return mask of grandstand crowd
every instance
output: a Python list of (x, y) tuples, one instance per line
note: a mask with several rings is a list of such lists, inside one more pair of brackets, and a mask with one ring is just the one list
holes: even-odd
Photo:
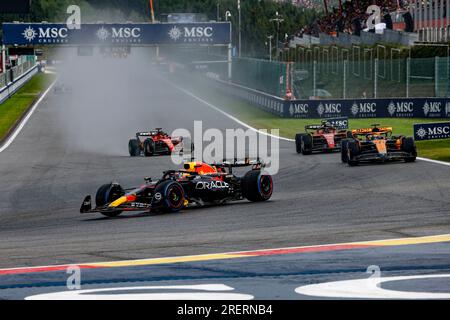
[(363, 29), (367, 27), (365, 24), (369, 16), (366, 12), (367, 7), (374, 4), (381, 8), (383, 17), (388, 13), (397, 10), (407, 10), (409, 6), (409, 1), (405, 0), (356, 0), (351, 1), (342, 1), (341, 4), (326, 9), (326, 15), (309, 25), (302, 28), (295, 36), (301, 36), (304, 34), (308, 34), (316, 36), (320, 33), (335, 34), (338, 32), (343, 32), (351, 34), (358, 34)]

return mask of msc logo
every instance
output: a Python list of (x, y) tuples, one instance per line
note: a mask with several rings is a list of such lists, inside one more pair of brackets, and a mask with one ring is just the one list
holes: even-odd
[(181, 37), (184, 42), (212, 42), (213, 32), (213, 27), (204, 27), (200, 26), (196, 27), (185, 27), (181, 29), (175, 25), (169, 30), (168, 35), (174, 41), (178, 41)]
[(22, 34), (26, 40), (30, 42), (35, 39), (36, 35), (37, 37), (37, 32), (30, 26), (27, 28), (26, 28)]
[(39, 27), (37, 31), (29, 25), (22, 34), (27, 41), (31, 42), (37, 38), (39, 43), (47, 43), (66, 42), (65, 38), (67, 38), (68, 34), (68, 28), (64, 28), (50, 27), (45, 28)]
[(427, 131), (422, 127), (420, 127), (416, 132), (416, 133), (419, 138), (424, 139), (427, 135)]
[(376, 104), (375, 102), (371, 103), (366, 103), (368, 102), (363, 103), (359, 103), (359, 104), (355, 102), (352, 106), (351, 109), (352, 114), (355, 116), (359, 114), (365, 114), (367, 115), (372, 114), (374, 117), (376, 114)]
[(391, 101), (388, 107), (388, 111), (391, 116), (401, 113), (404, 115), (407, 114), (412, 115), (414, 110), (414, 103), (412, 102), (399, 102), (395, 103)]
[(431, 136), (442, 135), (449, 135), (450, 133), (450, 126), (439, 126), (432, 128), (428, 128), (428, 130), (427, 134)]
[(305, 115), (308, 114), (309, 110), (309, 108), (308, 104), (291, 103), (289, 110), (291, 116), (293, 116), (297, 114), (301, 114)]
[(441, 102), (434, 102), (428, 103), (428, 101), (426, 101), (423, 107), (424, 115), (427, 116), (430, 114), (434, 113), (437, 114), (437, 112), (440, 116), (441, 110)]
[(130, 27), (118, 27), (120, 28), (113, 27), (109, 30), (104, 27), (100, 27), (102, 28), (98, 29), (96, 35), (99, 40), (104, 41), (111, 37), (112, 42), (123, 42), (127, 43), (132, 42), (140, 42), (141, 32), (141, 28), (137, 27), (132, 28)]
[(195, 38), (195, 37), (199, 38), (204, 37), (212, 37), (212, 27), (194, 27), (192, 28), (184, 28), (185, 30), (185, 37), (190, 37)]
[(229, 184), (225, 182), (221, 181), (212, 181), (208, 182), (202, 181), (200, 181), (196, 183), (196, 189), (201, 190), (205, 190), (205, 189), (209, 190), (214, 189), (225, 189), (229, 187)]
[(134, 28), (125, 27), (124, 29), (123, 27), (115, 29), (113, 26), (112, 31), (112, 37), (115, 38), (139, 38), (141, 34), (141, 29), (136, 27)]
[(347, 118), (343, 119), (345, 118), (341, 119), (327, 119), (327, 123), (328, 121), (333, 127), (341, 129), (347, 129), (348, 127), (348, 120)]
[(326, 103), (324, 104), (320, 103), (317, 108), (317, 113), (318, 111), (319, 116), (321, 116), (324, 114), (340, 114), (341, 112), (341, 104), (339, 103)]
[(431, 124), (422, 124), (415, 126), (415, 131), (416, 139), (419, 140), (443, 139), (450, 138), (450, 123), (437, 123)]

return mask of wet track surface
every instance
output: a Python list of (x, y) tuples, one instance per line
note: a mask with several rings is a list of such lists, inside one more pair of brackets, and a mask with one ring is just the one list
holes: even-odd
[[(116, 219), (107, 219), (99, 215), (79, 215), (79, 208), (83, 197), (89, 193), (94, 194), (99, 185), (116, 179), (126, 186), (140, 185), (144, 176), (160, 177), (162, 171), (175, 167), (168, 157), (130, 158), (127, 154), (127, 142), (136, 131), (162, 126), (168, 133), (177, 128), (192, 128), (194, 120), (202, 120), (204, 128), (239, 128), (237, 123), (157, 78), (137, 73), (135, 85), (128, 88), (127, 95), (147, 96), (148, 117), (132, 117), (134, 105), (127, 105), (123, 125), (129, 133), (119, 141), (115, 141), (118, 151), (110, 154), (74, 148), (63, 138), (65, 129), (59, 122), (68, 104), (76, 103), (76, 99), (50, 93), (43, 101), (12, 145), (0, 154), (0, 268), (18, 267), (161, 257), (357, 241), (420, 236), (450, 233), (450, 199), (447, 194), (450, 187), (450, 167), (421, 161), (408, 164), (401, 163), (351, 167), (341, 164), (338, 154), (302, 156), (297, 154), (293, 143), (280, 141), (280, 172), (274, 176), (274, 194), (270, 201), (263, 203), (239, 202), (217, 207), (188, 210), (175, 214), (126, 214)], [(368, 259), (346, 265), (357, 256), (340, 256), (343, 260), (334, 268), (355, 268), (363, 271), (372, 262)], [(111, 91), (103, 103), (111, 99), (125, 99), (120, 92)], [(272, 259), (255, 267), (255, 272), (275, 272), (266, 270)], [(448, 245), (442, 245), (440, 253), (447, 261), (450, 256)], [(400, 255), (401, 265), (408, 265), (408, 254)], [(313, 268), (327, 265), (314, 259), (310, 260)], [(386, 258), (393, 253), (386, 251), (375, 254)], [(446, 262), (440, 261), (435, 263), (445, 269)], [(420, 260), (420, 265), (428, 263)]]

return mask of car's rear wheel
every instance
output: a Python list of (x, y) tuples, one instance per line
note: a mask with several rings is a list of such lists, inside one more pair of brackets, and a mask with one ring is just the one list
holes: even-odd
[(312, 140), (312, 136), (308, 134), (304, 134), (301, 138), (301, 151), (303, 155), (308, 155), (312, 154), (312, 146), (313, 142)]
[[(118, 184), (108, 183), (110, 184), (105, 184), (100, 187), (97, 191), (96, 196), (96, 206), (101, 207), (106, 205), (116, 200), (125, 194), (123, 188)], [(100, 213), (108, 217), (114, 217), (119, 215), (123, 212), (119, 210), (118, 211), (108, 212), (102, 212)]]
[(134, 157), (135, 156), (139, 156), (140, 152), (139, 145), (139, 141), (136, 139), (131, 139), (130, 138), (128, 147), (130, 156)]
[(169, 180), (160, 183), (156, 187), (153, 196), (152, 205), (155, 209), (158, 208), (165, 212), (172, 213), (180, 211), (184, 207), (185, 199), (185, 195), (184, 190), (180, 183), (175, 181)]
[(413, 162), (416, 160), (417, 154), (417, 150), (414, 139), (411, 137), (406, 137), (402, 140), (402, 144), (401, 147), (402, 151), (409, 153), (411, 155), (404, 159), (406, 163), (407, 162)]
[(153, 140), (151, 139), (146, 139), (144, 142), (144, 154), (146, 157), (154, 155), (155, 148), (155, 144)]
[(358, 157), (360, 153), (359, 143), (358, 145), (357, 141), (353, 140), (354, 141), (348, 141), (347, 145), (348, 151), (348, 155), (347, 162), (350, 166), (354, 166), (358, 165), (357, 155)]
[(265, 201), (271, 198), (273, 190), (273, 183), (272, 178), (269, 174), (265, 174), (258, 170), (253, 170), (246, 173), (242, 180), (242, 186), (243, 196), (250, 201), (255, 202)]

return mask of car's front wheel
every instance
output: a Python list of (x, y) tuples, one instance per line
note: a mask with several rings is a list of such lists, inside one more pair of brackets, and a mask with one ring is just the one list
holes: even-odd
[(413, 162), (416, 160), (417, 154), (417, 150), (414, 139), (411, 137), (405, 137), (402, 141), (401, 150), (411, 155), (405, 158), (405, 162)]
[(348, 141), (347, 147), (348, 149), (348, 155), (347, 162), (350, 166), (354, 166), (358, 165), (358, 162), (357, 157), (359, 156), (360, 152), (359, 143), (358, 145), (357, 141), (353, 140), (354, 141)]
[(154, 141), (151, 139), (146, 139), (144, 142), (144, 154), (146, 157), (154, 155), (155, 145)]
[(136, 139), (131, 139), (130, 138), (128, 147), (130, 156), (135, 157), (135, 156), (139, 156), (140, 152), (139, 145), (139, 141)]
[(296, 134), (295, 137), (296, 152), (299, 153), (301, 153), (301, 138), (303, 134)]
[(341, 159), (342, 163), (347, 163), (348, 159), (348, 144), (349, 140), (348, 139), (344, 139), (342, 140), (341, 141)]
[[(102, 207), (116, 200), (125, 194), (123, 188), (118, 184), (112, 183), (108, 183), (110, 184), (105, 184), (100, 187), (97, 191), (96, 196), (96, 207)], [(114, 217), (120, 215), (123, 211), (117, 210), (118, 211), (106, 212), (102, 212), (100, 213), (108, 217)]]
[(301, 153), (304, 155), (308, 155), (312, 154), (313, 140), (311, 135), (309, 134), (305, 134), (301, 136)]

